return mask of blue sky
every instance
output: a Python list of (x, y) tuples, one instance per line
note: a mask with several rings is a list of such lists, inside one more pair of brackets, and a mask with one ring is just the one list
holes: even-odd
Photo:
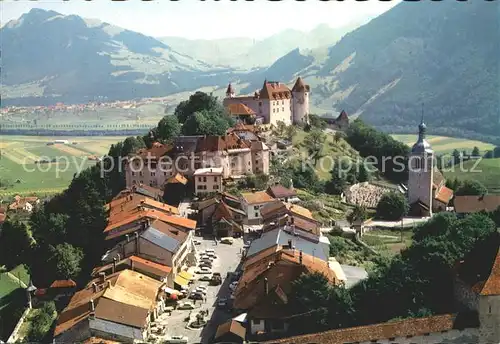
[(384, 2), (374, 0), (359, 2), (352, 0), (340, 1), (328, 1), (310, 0), (303, 2), (284, 0), (280, 2), (271, 2), (264, 0), (257, 0), (250, 2), (240, 0), (232, 2), (228, 0), (214, 1), (181, 0), (176, 2), (165, 0), (157, 0), (146, 2), (131, 0), (120, 2), (113, 2), (109, 0), (96, 0), (92, 1), (72, 0), (68, 1), (56, 0), (21, 1), (4, 0), (0, 2), (1, 22), (2, 26), (10, 20), (17, 18), (32, 8), (50, 9), (65, 14), (75, 14), (88, 18), (95, 18), (128, 29), (152, 36), (178, 36), (188, 38), (199, 38), (208, 39), (234, 37), (264, 38), (289, 28), (307, 31), (322, 23), (335, 27), (343, 26), (351, 22), (377, 16), (397, 4), (399, 0)]

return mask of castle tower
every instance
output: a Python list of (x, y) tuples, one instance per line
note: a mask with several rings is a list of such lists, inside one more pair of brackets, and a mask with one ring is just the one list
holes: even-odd
[(229, 83), (226, 93), (226, 98), (233, 98), (235, 97), (235, 93), (231, 83)]
[(309, 99), (310, 87), (304, 83), (300, 76), (298, 78), (295, 84), (292, 89), (292, 119), (294, 124), (309, 124)]
[(500, 344), (500, 262), (500, 250), (499, 248), (489, 277), (485, 283), (479, 295), (479, 310), (478, 308), (480, 326), (479, 329), (479, 344)]
[(427, 216), (432, 216), (433, 184), (433, 173), (434, 153), (430, 145), (425, 138), (427, 128), (423, 120), (423, 114), (419, 129), (419, 134), (417, 142), (412, 147), (408, 162), (409, 179), (408, 180), (408, 201), (411, 207), (417, 204), (417, 205), (421, 210), (420, 215)]

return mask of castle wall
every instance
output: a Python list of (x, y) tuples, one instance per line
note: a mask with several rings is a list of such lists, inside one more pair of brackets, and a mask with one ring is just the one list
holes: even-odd
[(480, 344), (500, 344), (500, 295), (495, 296), (480, 296), (479, 301), (480, 340), (479, 341)]

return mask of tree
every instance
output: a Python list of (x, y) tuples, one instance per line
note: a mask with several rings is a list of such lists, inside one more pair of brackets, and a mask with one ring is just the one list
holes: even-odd
[(362, 183), (363, 182), (368, 182), (371, 180), (371, 176), (369, 172), (365, 166), (364, 163), (360, 163), (362, 164), (359, 164), (359, 171), (357, 175), (357, 178), (358, 182)]
[(352, 224), (356, 221), (362, 221), (366, 220), (367, 216), (367, 212), (365, 207), (363, 206), (356, 205), (352, 210), (347, 216), (347, 220)]
[(461, 156), (460, 152), (456, 149), (454, 149), (452, 153), (452, 162), (454, 165), (460, 162)]
[(335, 133), (333, 137), (335, 142), (339, 142), (343, 137), (344, 136), (342, 132), (339, 131), (335, 132)]
[(335, 161), (331, 172), (331, 178), (326, 184), (326, 191), (331, 194), (341, 194), (348, 185), (357, 183), (357, 176), (356, 169), (353, 164), (351, 160), (345, 159), (340, 159)]
[(165, 143), (171, 143), (175, 137), (179, 136), (181, 132), (181, 125), (178, 120), (177, 116), (167, 115), (162, 118), (159, 122), (157, 128), (157, 133), (158, 139)]
[(286, 124), (282, 121), (277, 121), (275, 129), (274, 128), (273, 132), (276, 136), (281, 138), (285, 136), (286, 134), (287, 127)]
[(471, 154), (474, 157), (479, 157), (480, 155), (480, 151), (478, 147), (476, 146), (474, 146), (474, 147)]
[(28, 331), (27, 338), (26, 338), (28, 342), (42, 342), (44, 338), (50, 330), (52, 323), (56, 315), (56, 309), (55, 305), (53, 301), (44, 302), (37, 316), (33, 318)]
[(307, 150), (310, 155), (313, 155), (315, 166), (320, 157), (321, 152), (323, 147), (323, 145), (326, 139), (326, 135), (321, 130), (317, 129), (313, 129), (305, 138), (303, 143)]
[(204, 111), (214, 112), (220, 114), (225, 111), (221, 103), (219, 102), (217, 97), (208, 94), (203, 92), (198, 91), (190, 96), (188, 100), (180, 102), (176, 108), (174, 114), (178, 118), (179, 123), (183, 124), (191, 117), (198, 112)]
[(132, 137), (128, 137), (124, 140), (122, 148), (121, 156), (126, 156), (133, 153), (142, 148), (145, 148), (146, 146), (143, 139), (142, 138)]
[(317, 115), (313, 114), (310, 114), (309, 117), (309, 123), (311, 128), (325, 129), (327, 126), (327, 122), (323, 119)]
[(218, 136), (225, 135), (228, 128), (234, 124), (233, 120), (223, 112), (219, 113), (212, 110), (202, 110), (195, 113), (186, 120), (182, 127), (182, 133), (185, 135), (211, 135)]
[(285, 136), (287, 140), (292, 141), (293, 138), (297, 132), (297, 128), (295, 126), (291, 125), (290, 125), (286, 127), (285, 132)]
[(394, 221), (399, 220), (407, 214), (409, 209), (409, 206), (406, 198), (403, 194), (394, 192), (390, 192), (383, 195), (377, 206), (376, 212), (377, 216), (385, 220)]
[(33, 240), (26, 225), (18, 221), (6, 220), (3, 225), (0, 234), (0, 265), (5, 265), (8, 270), (10, 270), (20, 264), (24, 264), (28, 262)]
[(456, 191), (456, 195), (458, 196), (469, 195), (482, 195), (486, 194), (488, 190), (487, 189), (483, 184), (476, 180), (464, 180)]
[(58, 279), (73, 279), (77, 277), (81, 270), (81, 262), (83, 258), (83, 253), (82, 249), (74, 247), (70, 244), (64, 243), (52, 248), (52, 256), (50, 260), (49, 259), (49, 264), (55, 273)]

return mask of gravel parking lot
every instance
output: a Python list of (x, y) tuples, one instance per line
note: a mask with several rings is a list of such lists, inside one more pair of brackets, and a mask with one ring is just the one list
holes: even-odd
[[(216, 245), (213, 239), (204, 239), (200, 237), (194, 237), (202, 243), (196, 246), (197, 252), (201, 252), (208, 248), (214, 249), (218, 259), (213, 261), (212, 272), (219, 272), (222, 277), (222, 284), (218, 286), (209, 286), (209, 282), (197, 281), (202, 275), (196, 274), (196, 280), (194, 284), (190, 286), (190, 291), (201, 285), (208, 286), (206, 298), (206, 302), (202, 300), (197, 300), (195, 310), (174, 310), (171, 315), (163, 314), (157, 323), (165, 327), (167, 336), (176, 335), (180, 335), (188, 337), (188, 344), (201, 343), (205, 344), (209, 343), (219, 325), (231, 318), (231, 313), (216, 308), (218, 298), (230, 298), (229, 285), (230, 281), (226, 279), (227, 273), (235, 271), (240, 263), (241, 257), (241, 251), (243, 247), (243, 239), (235, 239), (233, 245), (224, 244), (220, 242)], [(192, 314), (194, 314), (202, 310), (208, 310), (209, 314), (205, 318), (208, 322), (204, 328), (198, 329), (192, 329), (186, 328), (188, 323), (184, 320)], [(185, 299), (181, 301), (195, 302), (194, 300)]]

